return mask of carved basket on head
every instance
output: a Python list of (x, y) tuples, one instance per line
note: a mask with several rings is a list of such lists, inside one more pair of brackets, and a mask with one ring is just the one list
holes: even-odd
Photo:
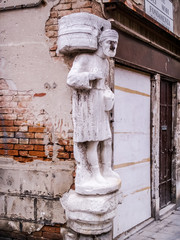
[(62, 53), (69, 53), (81, 51), (85, 50), (86, 51), (93, 51), (97, 50), (98, 44), (98, 37), (101, 32), (106, 29), (110, 29), (111, 28), (111, 24), (110, 22), (99, 17), (95, 15), (83, 12), (81, 13), (75, 13), (62, 17), (58, 22), (59, 26), (58, 37), (58, 47), (57, 51), (58, 51)]

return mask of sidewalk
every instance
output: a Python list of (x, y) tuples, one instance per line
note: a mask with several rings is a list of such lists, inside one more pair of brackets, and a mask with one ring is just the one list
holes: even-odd
[(152, 223), (146, 227), (127, 239), (128, 240), (180, 240), (180, 208), (178, 208), (178, 209), (171, 214), (171, 215), (164, 219), (160, 221), (156, 221)]

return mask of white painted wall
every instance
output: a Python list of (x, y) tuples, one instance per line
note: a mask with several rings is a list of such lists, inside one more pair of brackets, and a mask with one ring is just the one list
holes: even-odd
[(117, 215), (114, 221), (114, 237), (128, 230), (147, 219), (151, 217), (150, 177), (150, 76), (130, 69), (121, 67), (115, 69), (115, 93), (114, 122), (114, 168), (120, 176), (122, 181), (122, 185), (121, 189), (124, 195), (123, 202), (117, 209)]

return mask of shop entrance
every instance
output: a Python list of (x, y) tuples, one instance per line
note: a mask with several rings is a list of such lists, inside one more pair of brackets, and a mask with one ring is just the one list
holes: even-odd
[(173, 153), (172, 146), (172, 83), (164, 80), (162, 80), (160, 86), (160, 150), (159, 181), (159, 187), (160, 205), (160, 209), (161, 209), (165, 207), (170, 203), (171, 203), (171, 197), (172, 175), (172, 151)]

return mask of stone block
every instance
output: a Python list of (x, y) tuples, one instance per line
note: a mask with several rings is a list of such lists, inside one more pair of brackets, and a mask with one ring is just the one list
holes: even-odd
[(15, 196), (7, 196), (7, 217), (12, 218), (16, 218), (32, 220), (34, 219), (34, 199), (33, 199), (29, 197), (24, 197), (20, 198)]
[(0, 221), (0, 229), (2, 229), (4, 231), (20, 231), (20, 229), (19, 222), (17, 221), (1, 220)]
[(8, 193), (16, 193), (20, 192), (20, 183), (19, 174), (19, 170), (13, 169), (15, 170), (11, 169), (4, 168), (4, 169), (0, 167), (0, 174), (1, 178), (2, 178), (0, 182), (0, 186), (1, 192)]
[(4, 216), (5, 214), (5, 196), (0, 196), (0, 216)]
[[(70, 172), (68, 171), (56, 171), (53, 176), (55, 177), (52, 179), (52, 183), (53, 187), (54, 196), (60, 196), (66, 192), (69, 191), (70, 188), (73, 183), (73, 169), (75, 168), (72, 168)], [(71, 164), (72, 166), (72, 163)]]
[(22, 232), (28, 232), (26, 233), (31, 234), (33, 232), (40, 231), (41, 229), (44, 225), (40, 224), (33, 223), (27, 222), (23, 222), (22, 225)]
[(74, 163), (69, 161), (67, 162), (63, 162), (55, 163), (38, 161), (30, 163), (23, 164), (16, 162), (10, 162), (5, 162), (0, 164), (0, 175), (2, 179), (0, 183), (1, 192), (8, 193), (31, 194), (41, 196), (39, 195), (46, 196), (60, 196), (64, 193), (68, 191), (73, 183), (73, 178), (72, 174), (74, 170)]
[(38, 199), (37, 204), (37, 220), (47, 221), (51, 221), (51, 223), (60, 223), (62, 224), (66, 222), (65, 217), (64, 210), (60, 202), (60, 201), (40, 199)]
[(50, 196), (52, 195), (51, 182), (52, 174), (48, 171), (49, 169), (46, 170), (46, 171), (31, 169), (33, 170), (29, 170), (21, 171), (21, 179), (22, 193), (26, 194), (43, 195)]

